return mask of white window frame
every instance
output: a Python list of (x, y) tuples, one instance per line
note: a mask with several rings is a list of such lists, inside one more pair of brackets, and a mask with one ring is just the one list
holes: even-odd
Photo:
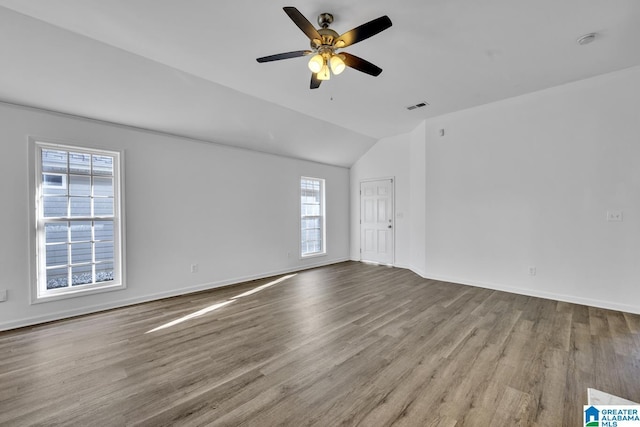
[[(69, 145), (48, 140), (29, 138), (31, 173), (30, 184), (30, 192), (33, 196), (31, 208), (32, 226), (30, 235), (31, 287), (31, 304), (58, 300), (104, 292), (126, 289), (124, 255), (124, 175), (124, 152), (76, 145)], [(87, 217), (67, 217), (45, 218), (43, 206), (43, 189), (50, 186), (43, 182), (42, 161), (42, 149), (48, 149), (93, 155), (109, 156), (113, 158), (113, 216), (97, 216), (93, 214)], [(113, 221), (114, 241), (113, 280), (54, 289), (47, 289), (46, 276), (46, 250), (44, 230), (44, 222), (58, 222), (89, 221), (92, 220), (104, 220)], [(66, 190), (68, 183), (67, 171), (63, 176), (63, 184), (60, 188)], [(92, 258), (92, 265), (96, 261)], [(50, 173), (56, 175), (61, 175), (57, 173)]]
[[(299, 254), (301, 259), (303, 259), (320, 256), (325, 256), (327, 252), (326, 249), (326, 205), (325, 188), (326, 184), (325, 179), (303, 176), (301, 176), (299, 183), (299, 193), (300, 222), (299, 226), (300, 238), (299, 240), (300, 244)], [(303, 212), (302, 205), (303, 201), (302, 186), (302, 180), (307, 180), (318, 181), (320, 184), (320, 205), (321, 227), (321, 247), (320, 251), (308, 253), (303, 252), (303, 221), (306, 217)]]

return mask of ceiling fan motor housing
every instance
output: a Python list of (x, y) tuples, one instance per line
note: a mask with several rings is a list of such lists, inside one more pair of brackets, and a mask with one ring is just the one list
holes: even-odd
[(339, 34), (333, 30), (328, 28), (322, 28), (317, 30), (321, 37), (320, 44), (317, 44), (315, 40), (311, 40), (311, 45), (312, 49), (316, 49), (320, 50), (324, 47), (333, 49), (334, 48), (333, 44), (335, 40), (339, 37)]

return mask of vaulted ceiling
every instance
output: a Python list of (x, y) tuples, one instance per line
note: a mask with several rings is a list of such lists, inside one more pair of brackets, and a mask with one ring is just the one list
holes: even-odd
[[(640, 3), (636, 0), (491, 0), (482, 2), (467, 0), (346, 1), (278, 2), (239, 0), (106, 0), (0, 0), (0, 100), (297, 158), (349, 167), (381, 137), (409, 132), (424, 119), (633, 66), (640, 65)], [(390, 16), (393, 27), (345, 50), (375, 63), (385, 71), (377, 78), (349, 69), (314, 90), (309, 89), (308, 57), (261, 64), (254, 59), (260, 56), (309, 48), (309, 41), (282, 10), (283, 6), (295, 6), (315, 25), (317, 15), (325, 11), (334, 14), (332, 28), (341, 33), (382, 15)], [(596, 31), (596, 41), (582, 47), (575, 42), (578, 36)], [(409, 111), (405, 107), (425, 101), (429, 106)]]

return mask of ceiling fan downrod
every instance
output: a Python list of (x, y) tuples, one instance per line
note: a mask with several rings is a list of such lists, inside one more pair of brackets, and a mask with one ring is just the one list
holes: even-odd
[(323, 28), (327, 28), (332, 24), (334, 19), (332, 14), (330, 13), (320, 13), (322, 14), (318, 15), (317, 21), (320, 27)]

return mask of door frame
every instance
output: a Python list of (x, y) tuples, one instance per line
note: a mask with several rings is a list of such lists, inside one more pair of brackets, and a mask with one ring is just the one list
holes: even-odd
[(393, 240), (391, 250), (391, 264), (384, 264), (368, 261), (363, 261), (365, 262), (378, 265), (384, 265), (395, 266), (396, 228), (395, 205), (395, 176), (387, 176), (385, 177), (381, 177), (361, 179), (359, 182), (359, 202), (358, 206), (359, 214), (359, 260), (363, 263), (362, 254), (362, 183), (387, 180), (391, 180), (392, 195), (391, 196), (391, 208), (392, 212), (391, 216), (392, 220), (392, 234)]

